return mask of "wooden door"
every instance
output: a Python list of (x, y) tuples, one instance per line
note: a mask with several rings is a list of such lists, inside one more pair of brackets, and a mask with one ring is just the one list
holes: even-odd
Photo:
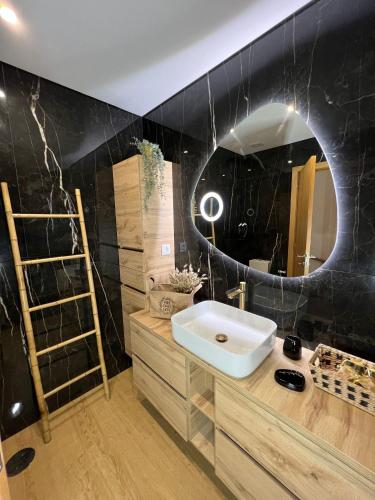
[(292, 175), (291, 207), (290, 214), (289, 240), (288, 257), (288, 276), (298, 276), (307, 275), (309, 271), (309, 263), (311, 242), (312, 222), (314, 193), (316, 162), (316, 156), (311, 156), (307, 162), (302, 168), (298, 167), (293, 168)]

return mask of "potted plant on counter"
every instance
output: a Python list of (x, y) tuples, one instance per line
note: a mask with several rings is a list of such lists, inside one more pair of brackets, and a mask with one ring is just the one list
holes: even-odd
[(194, 271), (192, 266), (185, 265), (181, 272), (177, 267), (169, 276), (169, 284), (158, 284), (152, 287), (149, 294), (150, 308), (150, 315), (157, 318), (170, 319), (172, 315), (177, 312), (193, 305), (195, 293), (202, 287), (202, 284), (207, 278), (205, 274), (200, 275), (200, 270)]

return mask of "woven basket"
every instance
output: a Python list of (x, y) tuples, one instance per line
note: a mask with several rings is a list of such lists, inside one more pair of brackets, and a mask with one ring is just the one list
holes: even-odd
[(194, 304), (194, 294), (203, 286), (200, 284), (189, 294), (176, 292), (174, 288), (169, 284), (160, 284), (152, 287), (149, 293), (149, 312), (151, 317), (165, 319), (170, 319), (172, 315)]
[[(322, 344), (319, 344), (314, 353), (309, 363), (309, 368), (316, 386), (333, 395), (369, 413), (375, 415), (375, 393), (356, 384), (350, 382), (338, 372), (337, 366), (341, 364), (344, 360), (359, 361), (365, 364), (366, 368), (370, 368), (371, 370), (375, 370), (375, 364), (344, 352)], [(319, 357), (319, 366), (314, 365)]]

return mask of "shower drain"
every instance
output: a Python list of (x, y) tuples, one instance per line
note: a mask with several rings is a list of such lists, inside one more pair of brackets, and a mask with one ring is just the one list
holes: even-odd
[(28, 467), (34, 458), (35, 456), (35, 450), (32, 448), (25, 448), (20, 450), (11, 457), (7, 463), (6, 466), (7, 475), (10, 477), (16, 476)]

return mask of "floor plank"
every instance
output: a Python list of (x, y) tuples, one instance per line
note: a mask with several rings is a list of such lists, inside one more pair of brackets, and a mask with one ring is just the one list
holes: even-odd
[(9, 479), (12, 500), (65, 500), (98, 499), (102, 500), (127, 499), (208, 499), (232, 498), (228, 491), (215, 476), (213, 470), (192, 446), (185, 443), (148, 402), (141, 403), (134, 395), (132, 387), (132, 371), (128, 370), (111, 380), (111, 399), (107, 402), (100, 393), (95, 394), (72, 409), (56, 417), (52, 424), (52, 441), (46, 445), (42, 441), (39, 423), (27, 428), (4, 442), (4, 451), (6, 460), (16, 451), (28, 445), (36, 449), (36, 456), (33, 463), (20, 475)]

